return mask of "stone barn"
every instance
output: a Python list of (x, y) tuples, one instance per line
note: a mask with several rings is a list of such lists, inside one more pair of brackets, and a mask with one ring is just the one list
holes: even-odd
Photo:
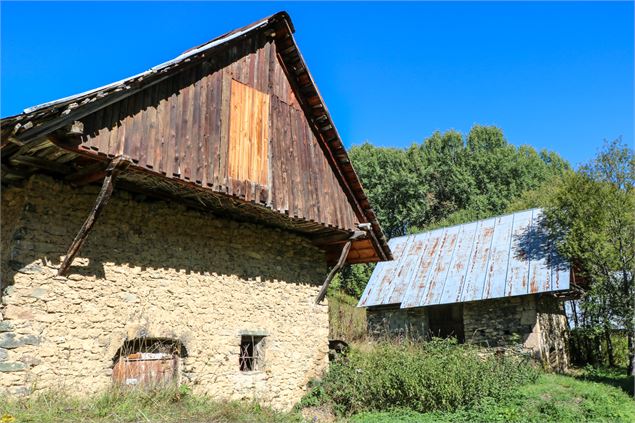
[(541, 209), (532, 209), (494, 218), (392, 239), (388, 242), (394, 254), (395, 260), (377, 264), (358, 305), (367, 309), (368, 331), (374, 337), (399, 336), (415, 338), (454, 337), (460, 342), (471, 342), (488, 347), (498, 347), (518, 345), (554, 369), (565, 369), (568, 363), (567, 346), (567, 321), (562, 300), (576, 288), (573, 272), (567, 263), (561, 261), (551, 247), (540, 224)]
[(45, 389), (61, 389), (70, 394), (94, 393), (115, 385), (143, 387), (170, 384), (188, 384), (194, 392), (224, 399), (250, 398), (286, 410), (302, 397), (307, 382), (325, 369), (328, 361), (328, 315), (321, 288), (344, 263), (365, 263), (392, 259), (389, 248), (331, 118), (293, 38), (294, 27), (284, 11), (198, 46), (141, 74), (81, 94), (29, 108), (21, 114), (2, 119), (2, 245), (2, 301), (0, 324), (0, 394), (19, 395)]

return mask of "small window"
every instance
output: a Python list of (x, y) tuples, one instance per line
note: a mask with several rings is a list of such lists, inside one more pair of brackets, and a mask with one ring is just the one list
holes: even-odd
[(265, 337), (263, 336), (249, 335), (242, 335), (241, 338), (239, 363), (241, 371), (254, 371), (263, 370), (264, 366), (264, 351)]

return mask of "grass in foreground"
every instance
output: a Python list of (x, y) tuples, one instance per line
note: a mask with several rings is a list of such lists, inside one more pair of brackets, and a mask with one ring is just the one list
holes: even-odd
[[(495, 400), (490, 397), (482, 398), (476, 404), (453, 411), (420, 413), (411, 410), (394, 408), (385, 412), (363, 412), (338, 422), (371, 423), (408, 423), (461, 422), (471, 421), (484, 422), (635, 422), (635, 401), (623, 390), (628, 381), (621, 371), (594, 370), (588, 368), (575, 373), (575, 377), (549, 374), (540, 375), (535, 383), (518, 384), (505, 395)], [(304, 421), (300, 413), (280, 413), (250, 402), (218, 402), (210, 398), (190, 395), (186, 388), (150, 392), (140, 391), (112, 391), (90, 398), (74, 398), (58, 392), (27, 399), (4, 401), (0, 398), (0, 423), (40, 422), (44, 423), (63, 422), (159, 422), (164, 423), (183, 422), (218, 423), (231, 422), (298, 423)], [(319, 421), (331, 421), (336, 418), (328, 410), (318, 415)], [(306, 418), (310, 421), (315, 413), (309, 413)]]
[(507, 398), (500, 401), (484, 400), (471, 409), (444, 413), (418, 413), (408, 410), (396, 410), (388, 412), (361, 413), (352, 417), (351, 421), (357, 423), (369, 423), (392, 422), (404, 423), (459, 422), (474, 421), (485, 422), (635, 422), (635, 401), (627, 394), (620, 389), (606, 384), (577, 379), (569, 376), (545, 374), (540, 376), (536, 383), (522, 386)]
[(617, 387), (632, 396), (634, 395), (635, 387), (635, 377), (627, 375), (625, 367), (610, 368), (602, 367), (597, 368), (592, 366), (588, 366), (578, 371), (574, 371), (573, 374), (577, 379), (601, 383)]
[(246, 402), (218, 402), (206, 397), (191, 396), (185, 390), (169, 389), (158, 391), (112, 391), (90, 398), (74, 398), (61, 393), (49, 393), (27, 399), (4, 401), (0, 400), (0, 422), (9, 423), (36, 422), (40, 423), (67, 422), (157, 422), (163, 423), (180, 422), (204, 422), (209, 423), (240, 422), (289, 423), (302, 421), (301, 415), (292, 413), (281, 413), (254, 403)]

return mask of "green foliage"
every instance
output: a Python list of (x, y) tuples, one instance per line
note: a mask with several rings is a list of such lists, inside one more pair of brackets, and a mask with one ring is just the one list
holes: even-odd
[[(569, 331), (570, 358), (572, 363), (578, 366), (582, 366), (589, 364), (602, 367), (611, 365), (606, 345), (606, 333), (604, 328), (600, 326), (585, 326), (573, 328)], [(614, 359), (614, 364), (619, 367), (624, 368), (628, 366), (628, 352), (627, 337), (625, 331), (612, 331), (610, 335)]]
[(424, 229), (458, 212), (464, 212), (464, 218), (471, 219), (475, 217), (502, 213), (511, 201), (527, 190), (535, 189), (552, 177), (561, 175), (569, 169), (568, 163), (555, 153), (544, 151), (539, 153), (529, 146), (516, 147), (508, 143), (500, 129), (495, 127), (475, 125), (465, 139), (458, 131), (436, 132), (420, 144), (414, 144), (406, 149), (375, 147), (368, 143), (351, 148), (350, 157), (388, 237), (404, 235), (414, 227)]
[(345, 359), (332, 364), (321, 382), (315, 384), (305, 401), (311, 403), (329, 403), (338, 414), (349, 415), (364, 411), (379, 411), (397, 408), (407, 408), (418, 412), (435, 411), (451, 411), (474, 405), (486, 397), (499, 398), (515, 386), (534, 381), (539, 372), (526, 361), (514, 356), (499, 358), (481, 355), (478, 349), (467, 345), (457, 345), (455, 341), (443, 340), (434, 340), (426, 343), (379, 344), (369, 351), (353, 349)]
[(609, 319), (618, 319), (624, 328), (632, 324), (635, 268), (635, 157), (632, 150), (614, 141), (606, 146), (596, 159), (565, 179), (561, 189), (556, 192), (551, 206), (546, 209), (547, 225), (557, 243), (559, 251), (572, 262), (577, 263), (588, 278), (593, 281), (593, 294), (600, 298), (592, 304), (598, 308), (597, 314)]
[(367, 142), (359, 146), (353, 147), (348, 154), (365, 188), (366, 193), (379, 217), (388, 238), (403, 235), (407, 227), (425, 219), (428, 207), (426, 200), (428, 189), (422, 177), (422, 171), (409, 159), (407, 150), (392, 148), (377, 148)]
[[(376, 147), (368, 143), (351, 148), (349, 155), (386, 234), (389, 238), (455, 224), (463, 223), (503, 213), (512, 201), (528, 190), (534, 190), (546, 182), (565, 173), (570, 167), (557, 153), (543, 151), (539, 153), (529, 146), (516, 147), (508, 142), (499, 128), (488, 126), (475, 125), (466, 137), (456, 131), (436, 132), (419, 144), (414, 144), (406, 149)], [(339, 286), (348, 293), (359, 297), (373, 268), (356, 265), (345, 268)]]
[(536, 384), (527, 384), (510, 391), (507, 395), (499, 400), (485, 398), (472, 408), (448, 412), (419, 413), (411, 410), (403, 409), (384, 412), (366, 412), (353, 416), (349, 421), (357, 423), (385, 423), (389, 422), (404, 423), (461, 422), (475, 421), (484, 422), (626, 422), (635, 421), (635, 402), (625, 393), (609, 385), (573, 379), (572, 377), (548, 374), (539, 377)]
[(574, 356), (583, 355), (596, 364), (608, 359), (607, 355), (614, 355), (614, 364), (620, 365), (621, 344), (611, 342), (613, 329), (629, 329), (633, 337), (633, 318), (635, 311), (635, 158), (633, 150), (617, 140), (606, 144), (595, 158), (576, 172), (566, 171), (561, 176), (547, 182), (537, 189), (528, 191), (510, 204), (508, 212), (537, 206), (545, 208), (544, 226), (556, 245), (561, 256), (574, 265), (578, 283), (590, 283), (590, 289), (583, 298), (575, 303), (574, 323), (581, 329), (573, 333), (572, 343)]
[(207, 421), (214, 422), (302, 422), (301, 416), (294, 413), (280, 413), (252, 402), (218, 402), (206, 397), (192, 396), (188, 387), (183, 386), (150, 391), (136, 390), (112, 390), (96, 396), (87, 398), (72, 397), (63, 392), (50, 392), (32, 397), (6, 401), (0, 401), (0, 417), (10, 422), (12, 417), (18, 422), (35, 422), (39, 423), (60, 422), (136, 422), (144, 421), (161, 422)]
[(555, 243), (561, 256), (575, 265), (577, 277), (590, 283), (591, 289), (580, 302), (581, 316), (574, 316), (579, 325), (586, 328), (600, 328), (608, 334), (613, 328), (628, 329), (633, 338), (633, 318), (635, 311), (635, 157), (634, 151), (617, 140), (606, 144), (595, 159), (575, 172), (565, 174), (558, 185), (547, 190), (541, 194), (545, 205), (544, 225)]
[(355, 298), (360, 298), (371, 275), (376, 264), (370, 263), (371, 264), (348, 265), (343, 267), (330, 284), (329, 288), (329, 292), (336, 292), (340, 291)]
[(554, 176), (543, 183), (537, 188), (525, 191), (518, 197), (511, 201), (506, 210), (509, 213), (535, 208), (544, 208), (552, 205), (552, 200), (558, 191), (562, 189), (565, 182), (574, 172), (570, 170), (566, 170), (563, 174)]

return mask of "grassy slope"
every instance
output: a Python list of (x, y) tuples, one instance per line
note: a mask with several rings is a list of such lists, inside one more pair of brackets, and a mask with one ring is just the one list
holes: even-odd
[(598, 383), (566, 376), (546, 374), (539, 378), (538, 383), (524, 386), (506, 400), (498, 404), (485, 402), (475, 409), (451, 413), (432, 413), (420, 414), (407, 411), (398, 411), (382, 413), (365, 413), (354, 416), (351, 421), (358, 423), (400, 422), (404, 423), (481, 421), (492, 422), (579, 422), (584, 421), (603, 422), (635, 422), (635, 401), (621, 389), (602, 383)]
[(329, 338), (343, 340), (347, 342), (364, 342), (367, 333), (366, 318), (366, 313), (365, 309), (356, 307), (358, 300), (355, 298), (342, 292), (334, 291), (336, 292), (329, 292), (328, 300), (329, 306), (329, 325), (330, 331)]

